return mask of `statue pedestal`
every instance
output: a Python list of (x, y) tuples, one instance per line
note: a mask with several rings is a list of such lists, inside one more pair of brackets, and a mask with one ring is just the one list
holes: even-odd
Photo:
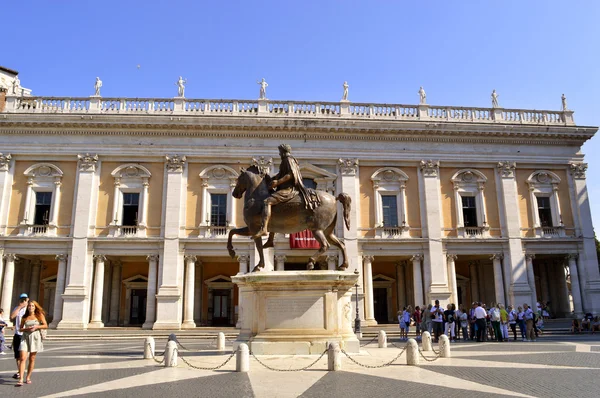
[(233, 276), (232, 281), (239, 286), (241, 327), (240, 334), (234, 345), (235, 350), (240, 343), (247, 343), (254, 354), (261, 355), (294, 355), (321, 354), (328, 346), (328, 342), (338, 342), (343, 349), (350, 353), (359, 353), (360, 344), (352, 329), (354, 313), (351, 302), (352, 290), (358, 279), (358, 274), (342, 271), (276, 271), (274, 272), (258, 272)]

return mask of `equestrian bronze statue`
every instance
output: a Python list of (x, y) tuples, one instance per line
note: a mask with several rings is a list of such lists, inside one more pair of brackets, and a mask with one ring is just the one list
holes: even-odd
[[(347, 269), (348, 263), (345, 245), (334, 235), (337, 219), (337, 206), (336, 199), (342, 203), (344, 220), (346, 228), (350, 227), (350, 214), (351, 198), (344, 192), (335, 197), (329, 193), (306, 188), (303, 184), (297, 160), (291, 154), (291, 146), (282, 143), (278, 148), (282, 159), (279, 173), (273, 177), (261, 173), (257, 166), (251, 166), (247, 170), (242, 169), (232, 194), (237, 199), (244, 197), (244, 205), (243, 214), (246, 227), (234, 229), (229, 232), (227, 247), (231, 257), (235, 257), (232, 241), (233, 235), (251, 236), (255, 243), (259, 256), (259, 263), (253, 268), (253, 272), (264, 267), (263, 248), (272, 247), (274, 233), (296, 233), (307, 229), (312, 232), (320, 247), (318, 251), (308, 260), (307, 269), (312, 270), (320, 257), (333, 245), (342, 251), (342, 264), (337, 267), (338, 271)], [(262, 239), (266, 235), (270, 236), (263, 246)]]

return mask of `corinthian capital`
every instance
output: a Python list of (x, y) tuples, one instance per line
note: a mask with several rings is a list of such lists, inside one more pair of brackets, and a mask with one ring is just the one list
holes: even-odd
[(271, 169), (273, 162), (272, 158), (268, 158), (268, 159), (263, 156), (261, 156), (257, 158), (252, 158), (252, 165), (253, 165), (257, 166), (259, 170), (261, 175), (269, 175), (271, 171)]
[(349, 158), (345, 159), (338, 159), (338, 165), (340, 170), (342, 174), (347, 175), (356, 175), (356, 174), (358, 170), (359, 160), (355, 158), (353, 159)]
[(186, 162), (186, 156), (174, 155), (171, 156), (167, 155), (165, 156), (166, 162), (166, 167), (168, 172), (177, 172), (179, 173), (183, 172), (183, 168)]
[(87, 172), (89, 171), (93, 172), (96, 170), (96, 166), (98, 159), (98, 155), (96, 154), (93, 155), (89, 153), (87, 153), (83, 155), (79, 154), (77, 155), (79, 162), (79, 171)]
[(8, 171), (9, 167), (9, 163), (11, 159), (12, 158), (10, 154), (3, 155), (5, 154), (0, 153), (0, 171)]
[(437, 177), (439, 173), (439, 167), (440, 165), (439, 161), (427, 160), (421, 160), (419, 166), (422, 171), (423, 175), (427, 177)]
[(497, 170), (500, 175), (505, 178), (509, 178), (514, 177), (514, 172), (516, 168), (516, 162), (508, 161), (501, 161), (497, 163)]
[(587, 163), (571, 163), (569, 164), (571, 175), (572, 173), (573, 178), (578, 179), (585, 179), (586, 177), (586, 171), (588, 166)]

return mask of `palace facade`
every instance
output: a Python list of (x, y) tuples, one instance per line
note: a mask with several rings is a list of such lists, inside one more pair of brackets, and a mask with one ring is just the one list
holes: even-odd
[[(557, 317), (600, 312), (600, 279), (581, 147), (598, 129), (574, 124), (573, 112), (448, 106), (254, 100), (155, 99), (35, 97), (4, 88), (0, 95), (0, 306), (9, 311), (22, 291), (39, 301), (48, 312), (52, 327), (77, 329), (136, 325), (153, 329), (188, 328), (207, 325), (235, 325), (240, 316), (237, 290), (230, 277), (248, 271), (258, 262), (254, 243), (246, 237), (233, 238), (237, 257), (231, 259), (225, 247), (229, 230), (243, 225), (242, 202), (231, 197), (240, 168), (255, 164), (275, 173), (279, 164), (277, 145), (288, 142), (299, 161), (306, 185), (335, 194), (344, 192), (352, 196), (351, 225), (348, 231), (338, 219), (337, 235), (343, 238), (348, 251), (350, 268), (361, 274), (357, 290), (360, 315), (365, 325), (396, 322), (396, 311), (407, 305), (423, 305), (438, 299), (443, 303), (497, 302), (518, 305), (548, 300)], [(277, 235), (274, 248), (265, 250), (267, 261), (265, 272), (303, 269), (315, 249), (291, 249), (289, 236)], [(337, 249), (331, 247), (320, 266), (332, 270), (340, 260)]]

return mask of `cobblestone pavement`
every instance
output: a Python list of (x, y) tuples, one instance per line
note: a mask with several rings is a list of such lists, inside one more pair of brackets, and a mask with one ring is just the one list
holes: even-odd
[[(328, 372), (326, 355), (307, 371), (277, 372), (269, 370), (252, 358), (250, 373), (235, 373), (235, 358), (217, 371), (192, 369), (180, 360), (176, 368), (164, 368), (152, 360), (142, 360), (143, 339), (84, 342), (47, 341), (43, 352), (39, 353), (31, 384), (16, 388), (12, 375), (16, 370), (12, 355), (0, 355), (0, 392), (1, 396), (54, 397), (72, 396), (148, 397), (185, 396), (230, 397), (390, 397), (407, 394), (412, 395), (455, 397), (496, 396), (541, 397), (597, 397), (600, 390), (600, 335), (573, 338), (565, 336), (535, 342), (479, 343), (452, 343), (452, 358), (440, 358), (431, 363), (421, 359), (420, 366), (407, 366), (405, 353), (391, 365), (381, 368), (365, 368), (343, 356), (341, 372)], [(195, 366), (209, 367), (221, 364), (232, 353), (230, 344), (226, 353), (216, 352), (212, 341), (198, 341), (186, 339), (179, 355)], [(375, 343), (362, 348), (360, 354), (350, 356), (360, 364), (374, 366), (386, 364), (401, 352), (390, 344), (390, 348), (380, 350)], [(259, 356), (262, 363), (277, 369), (297, 369), (311, 364), (317, 356)], [(167, 341), (156, 340), (157, 354), (161, 354)], [(430, 359), (435, 359), (435, 353), (424, 353)], [(404, 342), (394, 340), (395, 345), (404, 346)]]

